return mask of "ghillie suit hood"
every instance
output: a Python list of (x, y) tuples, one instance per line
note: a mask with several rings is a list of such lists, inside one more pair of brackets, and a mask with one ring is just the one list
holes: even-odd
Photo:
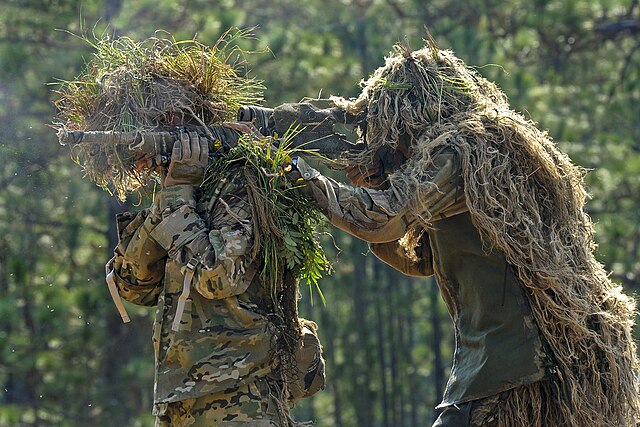
[(394, 148), (408, 137), (411, 145), (411, 157), (389, 179), (415, 194), (410, 207), (414, 214), (422, 219), (422, 225), (410, 231), (403, 241), (408, 244), (428, 226), (432, 219), (421, 203), (421, 194), (434, 185), (426, 174), (435, 155), (445, 147), (452, 147), (458, 154), (468, 210), (486, 245), (500, 247), (514, 267), (556, 368), (550, 379), (514, 389), (496, 415), (500, 426), (630, 426), (640, 409), (635, 375), (638, 371), (636, 348), (631, 333), (635, 312), (634, 302), (611, 282), (603, 267), (593, 256), (592, 222), (583, 209), (587, 195), (583, 183), (584, 172), (559, 150), (548, 135), (510, 108), (505, 95), (494, 85), (469, 68), (451, 52), (440, 50), (429, 40), (425, 48), (413, 52), (399, 45), (383, 66), (364, 82), (362, 94), (355, 101), (335, 97), (334, 102), (352, 114), (367, 114), (362, 136), (368, 144), (366, 151), (354, 160), (357, 165), (370, 163), (380, 148)]
[[(56, 102), (57, 114), (53, 127), (59, 131), (141, 131), (170, 130), (179, 123), (188, 121), (197, 126), (210, 126), (234, 119), (241, 104), (261, 103), (263, 86), (260, 82), (245, 76), (242, 52), (235, 43), (249, 34), (239, 31), (224, 33), (214, 45), (208, 46), (196, 40), (176, 40), (169, 35), (157, 31), (157, 36), (140, 41), (125, 37), (113, 38), (106, 36), (100, 39), (84, 39), (95, 50), (82, 73), (71, 81), (62, 81)], [(148, 180), (150, 171), (135, 168), (136, 153), (127, 146), (99, 145), (87, 146), (75, 145), (72, 154), (74, 161), (81, 164), (88, 177), (98, 185), (124, 200), (127, 194), (139, 190)]]

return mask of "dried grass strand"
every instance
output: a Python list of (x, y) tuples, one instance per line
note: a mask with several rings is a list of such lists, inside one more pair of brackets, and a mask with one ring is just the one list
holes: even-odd
[[(263, 86), (260, 82), (245, 75), (242, 62), (236, 59), (243, 53), (235, 43), (238, 38), (247, 37), (247, 32), (226, 32), (211, 48), (194, 39), (178, 41), (167, 35), (136, 41), (127, 37), (86, 40), (95, 49), (82, 74), (72, 81), (64, 81), (58, 92), (60, 97), (55, 103), (58, 113), (53, 127), (65, 131), (143, 131), (174, 128), (174, 122), (195, 122), (202, 126), (210, 126), (235, 118), (240, 105), (261, 103)], [(90, 179), (122, 199), (129, 193), (142, 187), (149, 180), (150, 172), (135, 169), (136, 154), (125, 146), (83, 145), (72, 147), (72, 158), (81, 165)]]

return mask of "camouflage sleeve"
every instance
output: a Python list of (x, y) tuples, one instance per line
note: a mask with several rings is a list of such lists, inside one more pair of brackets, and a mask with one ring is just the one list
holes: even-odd
[(135, 304), (149, 306), (156, 305), (159, 295), (162, 290), (162, 281), (164, 274), (165, 260), (167, 255), (166, 251), (153, 240), (149, 238), (150, 232), (159, 221), (158, 217), (151, 214), (148, 209), (137, 213), (127, 212), (118, 215), (117, 220), (118, 235), (119, 241), (114, 253), (114, 258), (109, 267), (112, 272), (119, 294), (125, 299)]
[[(346, 185), (324, 176), (306, 164), (302, 159), (298, 159), (297, 167), (306, 184), (302, 189), (315, 200), (319, 207), (326, 215), (332, 224), (368, 242), (377, 243), (393, 242), (403, 237), (408, 227), (414, 220), (415, 206), (410, 206), (414, 201), (414, 191), (410, 190), (402, 180), (395, 180), (391, 176), (389, 189), (380, 190)], [(420, 194), (420, 209), (428, 210), (430, 218), (446, 214), (456, 203), (454, 193), (449, 190), (457, 185), (458, 168), (453, 153), (441, 155), (433, 172), (434, 184)], [(462, 198), (462, 209), (466, 209)]]
[(221, 299), (240, 294), (245, 292), (253, 277), (253, 271), (248, 268), (248, 252), (251, 245), (251, 221), (246, 199), (231, 197), (224, 203), (224, 213), (211, 221), (216, 227), (208, 230), (206, 223), (196, 210), (192, 187), (177, 185), (163, 190), (160, 199), (160, 208), (162, 212), (162, 221), (151, 231), (151, 237), (166, 250), (170, 258), (185, 268), (191, 268), (193, 272), (192, 286), (207, 299)]

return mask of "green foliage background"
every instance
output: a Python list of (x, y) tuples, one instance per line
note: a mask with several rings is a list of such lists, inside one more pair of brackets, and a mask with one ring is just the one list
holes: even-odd
[[(45, 83), (76, 76), (91, 47), (67, 33), (104, 32), (144, 39), (160, 28), (184, 39), (196, 35), (202, 43), (214, 42), (229, 26), (254, 27), (255, 38), (245, 48), (271, 51), (251, 56), (252, 74), (265, 81), (267, 106), (320, 94), (357, 95), (357, 82), (383, 63), (383, 58), (395, 41), (405, 39), (417, 49), (427, 25), (441, 47), (450, 48), (505, 90), (516, 108), (540, 123), (579, 164), (594, 170), (587, 176), (593, 198), (587, 207), (597, 223), (598, 256), (630, 293), (640, 288), (640, 125), (640, 7), (638, 0), (234, 0), (0, 0), (0, 426), (149, 426), (152, 388), (151, 311), (131, 307), (133, 324), (122, 325), (111, 304), (102, 272), (114, 243), (113, 215), (139, 201), (119, 204), (84, 179), (48, 126), (54, 113), (52, 88)], [(363, 244), (334, 229), (325, 243), (337, 271), (321, 283), (328, 305), (310, 304), (307, 292), (301, 301), (303, 314), (319, 323), (328, 363), (328, 388), (295, 409), (299, 418), (316, 420), (318, 426), (424, 426), (434, 418), (452, 350), (453, 330), (433, 281), (409, 279), (375, 262)]]

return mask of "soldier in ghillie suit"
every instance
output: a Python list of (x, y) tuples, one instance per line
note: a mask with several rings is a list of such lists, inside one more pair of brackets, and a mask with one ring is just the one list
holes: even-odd
[[(267, 426), (290, 427), (297, 425), (289, 415), (290, 406), (297, 400), (311, 395), (324, 386), (324, 365), (314, 323), (297, 317), (298, 279), (315, 266), (315, 278), (325, 259), (319, 254), (311, 220), (292, 223), (291, 218), (312, 218), (315, 209), (292, 195), (280, 196), (292, 188), (281, 172), (280, 161), (288, 155), (272, 147), (267, 139), (249, 140), (237, 136), (232, 147), (213, 137), (209, 125), (221, 125), (235, 116), (239, 103), (256, 101), (260, 85), (237, 74), (235, 68), (227, 63), (234, 53), (224, 49), (229, 40), (221, 40), (212, 48), (193, 41), (176, 42), (172, 39), (150, 39), (140, 43), (125, 38), (97, 42), (98, 51), (83, 76), (63, 88), (58, 106), (62, 117), (60, 131), (134, 131), (176, 130), (168, 168), (156, 153), (139, 153), (133, 145), (74, 145), (73, 151), (91, 178), (121, 196), (139, 189), (148, 178), (156, 178), (160, 185), (148, 209), (117, 215), (118, 242), (113, 259), (107, 264), (107, 281), (120, 308), (118, 295), (135, 304), (157, 307), (152, 337), (155, 356), (154, 412), (157, 427), (172, 426)], [(283, 232), (297, 236), (285, 246)]]
[(349, 114), (364, 116), (360, 129), (367, 149), (353, 160), (348, 176), (358, 187), (347, 186), (325, 177), (298, 159), (297, 169), (305, 183), (302, 190), (316, 201), (334, 225), (370, 243), (373, 254), (408, 275), (435, 276), (455, 326), (456, 345), (452, 370), (440, 408), (444, 410), (433, 426), (573, 426), (633, 426), (640, 409), (637, 380), (638, 362), (631, 330), (634, 320), (634, 301), (612, 282), (601, 264), (593, 256), (592, 224), (584, 209), (586, 194), (583, 184), (584, 171), (561, 152), (546, 133), (511, 109), (504, 94), (449, 51), (442, 51), (432, 41), (416, 52), (398, 44), (386, 63), (364, 82), (362, 93), (356, 100), (332, 99)]

